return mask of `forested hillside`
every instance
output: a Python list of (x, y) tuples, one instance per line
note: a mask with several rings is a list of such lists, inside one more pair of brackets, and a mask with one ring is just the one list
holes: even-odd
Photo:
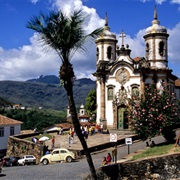
[[(66, 109), (68, 105), (66, 92), (63, 86), (60, 86), (60, 83), (57, 84), (53, 82), (58, 82), (56, 77), (55, 76), (56, 80), (55, 79), (51, 77), (52, 84), (49, 80), (51, 78), (47, 78), (47, 76), (43, 77), (42, 76), (38, 79), (36, 79), (25, 81), (27, 82), (7, 81), (0, 81), (0, 97), (1, 97), (11, 102), (18, 104), (22, 104), (23, 106), (32, 107), (40, 107), (53, 109), (58, 110), (64, 110)], [(81, 104), (85, 104), (85, 100), (89, 92), (93, 89), (95, 89), (96, 83), (90, 79), (79, 79), (74, 82), (74, 97), (77, 109)], [(48, 81), (47, 83), (45, 80), (46, 78)], [(42, 81), (39, 80), (41, 79)]]

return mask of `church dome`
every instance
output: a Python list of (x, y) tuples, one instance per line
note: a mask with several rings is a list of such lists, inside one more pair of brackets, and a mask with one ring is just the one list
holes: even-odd
[(116, 35), (114, 33), (110, 32), (110, 29), (108, 25), (108, 18), (106, 13), (105, 23), (102, 34), (101, 35), (98, 39), (111, 39), (116, 40)]
[(114, 33), (110, 32), (110, 28), (107, 26), (105, 26), (103, 32), (101, 36), (101, 38), (106, 39), (116, 39), (116, 35)]
[(155, 6), (154, 13), (154, 20), (152, 22), (152, 26), (151, 26), (146, 29), (146, 33), (144, 34), (158, 33), (167, 33), (167, 29), (163, 26), (160, 25), (160, 21), (157, 19), (157, 15), (156, 8)]
[(157, 20), (153, 20), (152, 22), (152, 26), (148, 27), (146, 30), (146, 34), (155, 33), (167, 33), (167, 29), (163, 26), (161, 26), (159, 21)]
[(82, 110), (84, 107), (83, 103), (80, 107)]

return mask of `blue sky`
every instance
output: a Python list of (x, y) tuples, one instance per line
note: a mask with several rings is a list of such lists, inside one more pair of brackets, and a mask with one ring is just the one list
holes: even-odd
[[(154, 6), (156, 5), (159, 20), (161, 25), (166, 27), (170, 35), (168, 43), (168, 48), (169, 52), (168, 56), (169, 62), (169, 68), (171, 68), (176, 76), (180, 77), (180, 6), (180, 0), (0, 0), (0, 76), (0, 80), (9, 80), (24, 81), (28, 79), (37, 78), (41, 75), (58, 75), (59, 69), (61, 62), (59, 58), (53, 50), (45, 51), (38, 42), (38, 35), (31, 30), (26, 28), (27, 21), (33, 16), (37, 15), (41, 12), (49, 12), (55, 8), (63, 10), (67, 14), (71, 12), (76, 8), (83, 8), (84, 12), (89, 16), (89, 20), (86, 24), (86, 29), (90, 32), (96, 28), (104, 26), (104, 20), (106, 12), (108, 13), (108, 20), (111, 31), (116, 34), (120, 45), (119, 35), (122, 30), (126, 33), (125, 44), (129, 44), (131, 51), (132, 49), (131, 57), (134, 58), (138, 56), (145, 57), (145, 50), (143, 37), (146, 28), (150, 26), (153, 19)], [(89, 78), (94, 79), (92, 75), (96, 70), (95, 45), (89, 47), (87, 54), (76, 53), (72, 61), (77, 79), (86, 77)]]

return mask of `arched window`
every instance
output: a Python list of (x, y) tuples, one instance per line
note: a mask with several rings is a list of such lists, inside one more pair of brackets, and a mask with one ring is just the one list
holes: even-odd
[(108, 59), (111, 59), (112, 49), (113, 48), (109, 46), (107, 49), (107, 55)]
[(108, 87), (108, 97), (107, 95), (108, 99), (109, 100), (113, 100), (114, 93), (114, 89), (111, 85), (111, 87)]
[(149, 43), (146, 43), (146, 59), (150, 58), (149, 57)]
[(96, 53), (96, 57), (98, 61), (99, 57), (99, 49), (98, 47), (96, 51), (98, 51)]
[(132, 97), (135, 98), (139, 97), (140, 93), (139, 91), (139, 87), (137, 86), (133, 86), (132, 89)]
[(159, 53), (162, 57), (164, 54), (164, 42), (162, 40), (159, 44)]

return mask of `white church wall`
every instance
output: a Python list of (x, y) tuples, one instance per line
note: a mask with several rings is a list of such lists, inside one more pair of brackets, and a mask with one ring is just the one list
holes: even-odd
[(98, 125), (100, 122), (100, 91), (101, 93), (100, 88), (100, 84), (98, 80), (96, 83), (96, 91), (97, 105), (97, 114), (95, 115), (98, 117), (96, 117)]
[(112, 126), (113, 124), (113, 106), (112, 101), (106, 101), (106, 113), (107, 125), (108, 125)]

